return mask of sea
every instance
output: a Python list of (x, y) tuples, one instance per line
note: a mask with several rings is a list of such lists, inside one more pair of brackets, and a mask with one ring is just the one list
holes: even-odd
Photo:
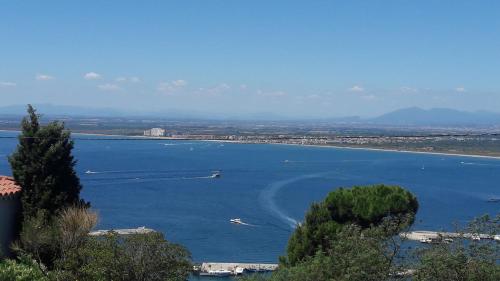
[[(489, 198), (500, 198), (500, 160), (489, 158), (322, 147), (269, 144), (248, 144), (208, 141), (186, 141), (134, 139), (73, 134), (75, 141), (74, 156), (77, 161), (76, 168), (83, 187), (81, 195), (100, 214), (98, 229), (111, 229), (145, 227), (163, 232), (168, 240), (186, 246), (195, 262), (238, 262), (277, 263), (278, 257), (284, 255), (288, 240), (296, 225), (301, 222), (311, 203), (322, 200), (328, 193), (338, 188), (375, 184), (400, 185), (417, 195), (420, 206), (413, 230), (453, 230), (455, 224), (465, 224), (476, 217), (486, 214), (494, 215), (500, 211), (500, 203), (487, 202)], [(17, 144), (16, 132), (0, 132), (0, 174), (12, 175), (7, 158), (15, 149)], [(245, 224), (232, 224), (229, 219), (240, 218)], [(219, 179), (211, 176), (216, 172), (221, 173)]]

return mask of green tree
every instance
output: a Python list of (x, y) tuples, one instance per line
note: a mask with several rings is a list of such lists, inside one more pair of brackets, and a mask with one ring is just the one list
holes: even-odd
[(414, 217), (418, 209), (418, 203), (415, 196), (402, 188), (397, 186), (376, 185), (372, 186), (355, 187), (348, 189), (341, 188), (329, 193), (325, 200), (319, 203), (314, 203), (306, 215), (304, 223), (296, 228), (290, 239), (287, 248), (287, 257), (280, 260), (284, 264), (294, 265), (308, 257), (314, 256), (319, 251), (325, 251), (329, 249), (336, 238), (338, 232), (346, 225), (354, 224), (364, 228), (379, 224), (387, 218), (392, 218), (401, 228), (413, 223)]
[(312, 256), (306, 258), (293, 266), (282, 266), (267, 279), (261, 276), (251, 276), (242, 280), (249, 281), (267, 280), (272, 281), (345, 281), (386, 280), (397, 279), (402, 266), (401, 255), (401, 246), (402, 240), (397, 236), (390, 235), (400, 228), (399, 222), (394, 220), (386, 219), (377, 226), (365, 228), (353, 224), (345, 225), (336, 235), (336, 239), (331, 241), (329, 248), (324, 251), (319, 250)]
[(22, 119), (22, 131), (19, 137), (19, 143), (15, 151), (9, 158), (10, 163), (15, 180), (22, 188), (22, 214), (24, 218), (37, 216), (39, 210), (44, 210), (47, 215), (51, 216), (67, 206), (85, 203), (78, 197), (82, 187), (74, 169), (76, 162), (71, 153), (74, 145), (70, 137), (70, 132), (66, 131), (63, 124), (58, 122), (52, 122), (45, 126), (41, 126), (39, 122), (40, 117), (32, 106), (28, 105), (28, 115)]

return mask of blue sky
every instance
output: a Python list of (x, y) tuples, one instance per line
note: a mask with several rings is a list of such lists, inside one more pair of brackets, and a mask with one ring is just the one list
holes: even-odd
[(92, 107), (108, 107), (133, 111), (162, 111), (175, 110), (235, 115), (266, 113), (303, 117), (360, 115), (371, 116), (404, 107), (446, 107), (467, 110), (500, 111), (500, 1), (403, 1), (125, 1), (0, 1), (0, 105), (43, 103)]

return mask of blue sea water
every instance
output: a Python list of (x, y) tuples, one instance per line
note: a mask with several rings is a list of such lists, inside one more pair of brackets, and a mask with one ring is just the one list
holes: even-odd
[[(452, 229), (454, 222), (463, 223), (483, 214), (498, 214), (500, 204), (487, 202), (488, 198), (500, 196), (500, 160), (468, 157), (297, 146), (244, 144), (194, 141), (132, 140), (82, 140), (87, 136), (76, 136), (74, 155), (78, 161), (77, 168), (83, 187), (82, 195), (100, 213), (100, 229), (147, 227), (164, 232), (169, 240), (183, 244), (190, 250), (194, 261), (245, 262), (276, 262), (278, 257), (284, 254), (286, 244), (295, 224), (301, 221), (310, 204), (323, 198), (330, 191), (340, 187), (382, 183), (403, 186), (417, 195), (420, 207), (414, 228), (422, 230)], [(0, 139), (0, 174), (12, 174), (6, 157), (15, 150), (17, 139)], [(228, 222), (232, 218), (240, 218), (250, 225), (235, 225)], [(215, 169), (222, 171), (222, 177), (215, 179), (209, 177)], [(17, 133), (0, 132), (0, 136), (13, 136)]]

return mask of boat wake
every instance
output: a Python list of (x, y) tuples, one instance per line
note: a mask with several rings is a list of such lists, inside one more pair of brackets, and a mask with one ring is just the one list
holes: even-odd
[(461, 161), (460, 164), (463, 165), (467, 165), (482, 166), (499, 166), (497, 165), (487, 163), (483, 163), (471, 162), (467, 162)]
[(268, 185), (265, 189), (261, 191), (260, 196), (260, 202), (262, 206), (293, 229), (301, 223), (291, 217), (283, 210), (278, 207), (275, 201), (275, 197), (278, 191), (279, 191), (284, 187), (295, 182), (300, 181), (306, 179), (317, 178), (321, 177), (327, 173), (315, 173), (292, 178), (290, 179), (275, 182)]

